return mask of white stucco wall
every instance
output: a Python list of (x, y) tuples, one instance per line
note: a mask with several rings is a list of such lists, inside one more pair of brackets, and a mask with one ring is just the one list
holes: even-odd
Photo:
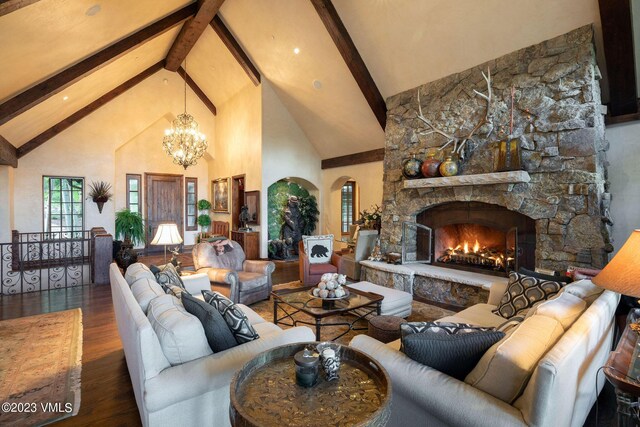
[(14, 227), (13, 203), (14, 197), (13, 198), (14, 185), (13, 181), (14, 175), (14, 168), (8, 166), (0, 165), (0, 243), (5, 243), (11, 241), (11, 231)]
[[(161, 145), (166, 121), (163, 117), (171, 117), (184, 111), (182, 79), (177, 74), (162, 70), (102, 107), (20, 159), (18, 167), (14, 172), (13, 197), (13, 228), (22, 232), (43, 230), (42, 175), (49, 175), (81, 177), (85, 178), (85, 195), (91, 182), (102, 180), (112, 184), (116, 192), (114, 199), (105, 204), (102, 214), (98, 212), (97, 205), (90, 200), (85, 200), (85, 230), (100, 225), (113, 234), (115, 211), (125, 205), (126, 196), (123, 192), (125, 174), (141, 171), (155, 171), (163, 173), (184, 173), (182, 169), (161, 159), (164, 154)], [(188, 112), (194, 116), (211, 142), (214, 137), (214, 117), (192, 92), (188, 89), (187, 104)], [(203, 167), (198, 166), (199, 187), (206, 188), (208, 170), (204, 161)], [(116, 153), (119, 147), (124, 147), (120, 154), (121, 166), (117, 166)], [(0, 221), (4, 234), (6, 228), (5, 221)], [(186, 176), (193, 176), (189, 168)]]
[(612, 195), (611, 213), (614, 224), (613, 229), (613, 244), (616, 251), (623, 245), (634, 229), (640, 228), (640, 122), (608, 126), (606, 130), (606, 137), (610, 144), (607, 158), (609, 162), (608, 173), (610, 185), (610, 191)]
[[(292, 177), (304, 179), (320, 190), (321, 186), (321, 158), (302, 130), (282, 103), (272, 86), (267, 80), (263, 78), (262, 85), (262, 177), (261, 200), (261, 217), (260, 222), (265, 225), (261, 234), (261, 257), (267, 257), (267, 244), (268, 238), (266, 230), (267, 218), (267, 190), (270, 185), (284, 178)], [(322, 211), (322, 193), (309, 188), (305, 185), (318, 200), (318, 207)], [(316, 230), (323, 230), (322, 213)]]
[[(337, 236), (341, 236), (341, 186), (349, 179), (356, 181), (356, 211), (360, 212), (365, 209), (369, 210), (372, 205), (382, 206), (383, 183), (382, 179), (383, 171), (383, 161), (375, 162), (322, 170), (322, 191), (325, 195), (321, 210), (324, 224), (323, 233), (331, 233)], [(357, 213), (355, 219), (360, 218)]]
[[(261, 88), (249, 82), (244, 88), (222, 105), (217, 106), (215, 155), (213, 161), (209, 163), (209, 190), (207, 199), (213, 203), (211, 187), (212, 180), (240, 175), (245, 175), (245, 191), (261, 190), (262, 180), (262, 170), (261, 159), (262, 151)], [(226, 221), (232, 224), (231, 215), (239, 215), (239, 211), (227, 213), (211, 213), (212, 219), (218, 221)], [(231, 183), (228, 191), (231, 193)], [(231, 201), (229, 205), (231, 211)]]

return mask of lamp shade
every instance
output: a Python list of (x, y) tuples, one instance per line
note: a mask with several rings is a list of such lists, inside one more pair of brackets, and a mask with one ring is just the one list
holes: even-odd
[(180, 235), (176, 224), (172, 223), (166, 224), (160, 224), (154, 237), (150, 244), (155, 245), (164, 245), (179, 244), (183, 242), (183, 240)]
[(615, 291), (622, 294), (634, 297), (640, 297), (640, 229), (635, 229), (626, 242), (614, 257), (599, 274), (592, 279), (593, 283), (603, 288)]

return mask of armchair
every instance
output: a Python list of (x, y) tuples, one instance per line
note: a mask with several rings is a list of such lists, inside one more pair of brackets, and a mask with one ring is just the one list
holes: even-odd
[(305, 253), (302, 239), (298, 244), (299, 254), (299, 270), (300, 280), (304, 286), (313, 285), (317, 284), (324, 273), (335, 273), (344, 274), (342, 264), (342, 257), (336, 253), (332, 253), (330, 263), (316, 264), (310, 264), (308, 255)]
[(271, 274), (275, 269), (275, 264), (269, 261), (245, 260), (245, 254), (241, 246), (236, 241), (229, 241), (232, 250), (219, 254), (211, 243), (205, 242), (195, 245), (192, 251), (194, 266), (197, 273), (206, 273), (211, 283), (212, 288), (228, 296), (233, 302), (248, 305), (261, 300), (269, 299), (272, 288)]
[(355, 238), (355, 245), (352, 253), (344, 254), (342, 256), (342, 260), (344, 273), (350, 278), (357, 281), (360, 280), (361, 267), (359, 261), (366, 259), (371, 253), (375, 245), (378, 234), (377, 230), (365, 230), (359, 229)]

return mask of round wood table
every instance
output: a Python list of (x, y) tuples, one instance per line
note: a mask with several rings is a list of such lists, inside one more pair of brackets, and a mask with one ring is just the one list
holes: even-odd
[(384, 426), (388, 421), (390, 413), (391, 393), (391, 382), (384, 368), (363, 352), (346, 346), (340, 346), (340, 355), (341, 363), (339, 373), (340, 378), (330, 382), (326, 381), (321, 366), (318, 381), (312, 388), (305, 388), (296, 384), (295, 373), (294, 354), (308, 346), (315, 348), (318, 342), (285, 345), (263, 352), (246, 364), (233, 378), (230, 388), (230, 415), (231, 423), (234, 427), (287, 425), (292, 427), (303, 426), (351, 425), (356, 426)]

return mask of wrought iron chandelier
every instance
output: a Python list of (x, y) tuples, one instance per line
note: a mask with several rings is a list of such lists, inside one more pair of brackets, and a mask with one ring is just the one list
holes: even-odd
[(173, 163), (183, 166), (185, 170), (190, 166), (195, 165), (198, 159), (203, 156), (208, 146), (205, 135), (199, 132), (198, 125), (193, 116), (187, 113), (186, 104), (186, 96), (187, 92), (186, 85), (187, 75), (185, 58), (184, 98), (184, 113), (180, 114), (173, 120), (171, 129), (165, 130), (165, 135), (163, 141), (163, 150), (173, 159)]

